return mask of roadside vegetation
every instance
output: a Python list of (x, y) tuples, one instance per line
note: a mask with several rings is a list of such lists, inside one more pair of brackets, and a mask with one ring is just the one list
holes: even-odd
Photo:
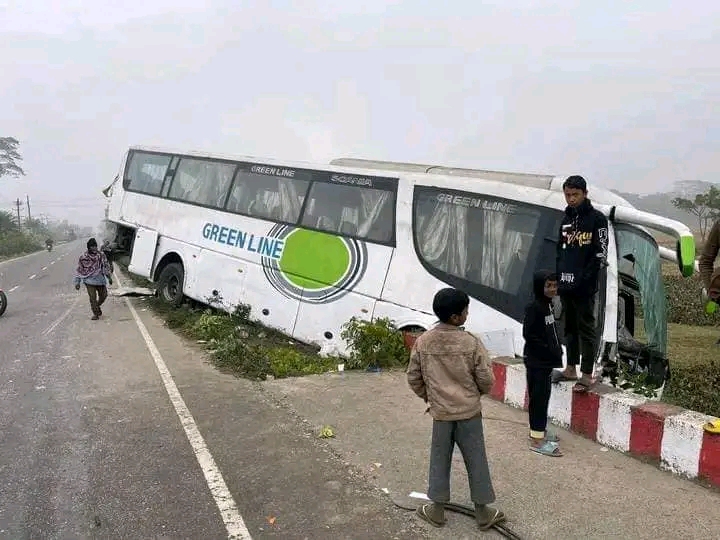
[[(256, 321), (249, 306), (241, 305), (231, 314), (212, 307), (213, 302), (204, 305), (188, 300), (180, 307), (172, 308), (155, 297), (148, 297), (146, 302), (169, 326), (207, 350), (218, 369), (240, 376), (259, 380), (316, 374), (337, 370), (339, 364), (344, 364), (346, 370), (359, 370), (403, 368), (407, 365), (409, 354), (402, 335), (387, 318), (370, 322), (352, 319), (344, 324), (341, 335), (350, 350), (347, 358), (318, 356), (319, 348), (301, 343)], [(670, 320), (668, 337), (671, 377), (663, 395), (663, 400), (690, 409), (720, 417), (720, 346), (715, 345), (720, 333), (713, 317), (706, 316), (700, 298), (700, 287), (695, 278), (689, 279), (665, 275)], [(629, 378), (639, 394), (651, 395), (647, 388), (641, 391), (642, 377)], [(149, 282), (127, 274), (138, 285), (152, 287)]]

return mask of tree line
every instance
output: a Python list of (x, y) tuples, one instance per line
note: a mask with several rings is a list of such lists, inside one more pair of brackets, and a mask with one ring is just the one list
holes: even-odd
[(696, 218), (702, 242), (704, 242), (707, 234), (713, 223), (720, 218), (720, 190), (715, 186), (711, 186), (705, 193), (696, 195), (693, 199), (678, 197), (671, 200), (673, 206), (690, 214)]
[[(65, 220), (61, 222), (52, 222), (27, 218), (23, 220), (18, 219), (17, 215), (9, 211), (0, 211), (0, 257), (4, 257), (27, 253), (42, 249), (47, 238), (51, 238), (56, 241), (71, 241), (76, 239), (79, 234), (87, 234), (87, 228), (81, 228)], [(0, 137), (0, 180), (4, 177), (17, 177), (25, 176), (25, 172), (21, 166), (22, 156), (19, 149), (20, 143), (15, 137)]]

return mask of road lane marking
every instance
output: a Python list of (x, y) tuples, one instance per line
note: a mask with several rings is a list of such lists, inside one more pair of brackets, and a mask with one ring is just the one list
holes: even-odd
[(46, 266), (41, 269), (42, 271), (47, 270), (48, 267)]
[(36, 276), (36, 274), (34, 274), (30, 276), (29, 279), (31, 280), (35, 278)]
[(12, 287), (12, 288), (8, 290), (8, 292), (12, 292), (19, 288), (19, 286), (16, 286)]
[[(228, 539), (241, 540), (251, 540), (251, 536), (240, 514), (236, 503), (197, 426), (191, 412), (185, 403), (174, 381), (170, 372), (147, 329), (129, 299), (125, 297), (125, 302), (131, 313), (160, 374), (167, 393), (195, 454), (211, 493), (219, 510), (228, 534)], [(113, 275), (118, 287), (122, 287), (121, 283), (116, 274)]]
[(50, 264), (51, 265), (55, 264), (56, 261), (51, 261)]
[(57, 327), (72, 311), (77, 303), (80, 297), (78, 295), (68, 309), (42, 333), (43, 336), (47, 336), (51, 334)]

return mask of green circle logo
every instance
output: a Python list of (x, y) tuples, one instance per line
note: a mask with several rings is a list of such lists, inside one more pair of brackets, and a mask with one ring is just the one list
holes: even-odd
[(264, 256), (261, 261), (265, 275), (273, 287), (287, 297), (311, 303), (327, 303), (337, 300), (352, 290), (363, 276), (367, 265), (367, 250), (364, 243), (323, 232), (291, 227), (286, 225), (275, 225), (267, 235), (284, 242), (283, 250), (279, 260)]

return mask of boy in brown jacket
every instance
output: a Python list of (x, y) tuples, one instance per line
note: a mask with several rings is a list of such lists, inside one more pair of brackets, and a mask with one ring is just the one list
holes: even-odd
[(495, 379), (488, 362), (488, 353), (479, 339), (462, 328), (468, 316), (469, 298), (464, 292), (447, 287), (436, 294), (433, 301), (433, 310), (440, 322), (418, 338), (412, 350), (407, 375), (410, 388), (428, 404), (433, 423), (430, 457), (428, 498), (433, 502), (418, 507), (418, 515), (433, 526), (440, 527), (446, 523), (444, 505), (450, 501), (450, 475), (453, 451), (456, 443), (463, 456), (469, 478), (471, 497), (475, 505), (476, 522), (483, 531), (505, 520), (504, 513), (487, 505), (495, 501), (495, 495), (490, 475), (484, 440), (481, 404), (481, 397), (489, 393)]

